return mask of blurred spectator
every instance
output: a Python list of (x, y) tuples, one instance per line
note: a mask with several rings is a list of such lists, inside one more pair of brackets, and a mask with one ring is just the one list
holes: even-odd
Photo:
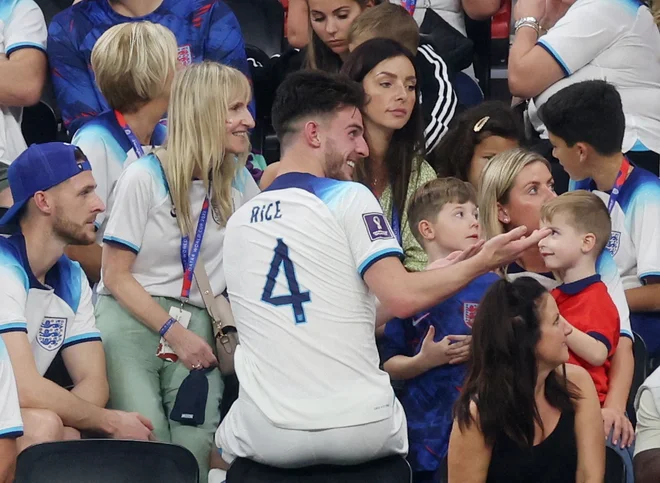
[(369, 149), (369, 155), (356, 166), (355, 179), (371, 189), (378, 200), (394, 232), (395, 237), (404, 250), (404, 264), (409, 271), (422, 271), (428, 263), (426, 255), (410, 230), (407, 213), (410, 200), (419, 187), (437, 176), (434, 171), (424, 160), (423, 128), (419, 98), (419, 74), (415, 67), (414, 58), (410, 51), (397, 42), (387, 39), (372, 39), (362, 44), (353, 51), (340, 71), (353, 80), (361, 83), (369, 100), (363, 108), (365, 136)]
[(617, 264), (631, 313), (632, 329), (643, 337), (652, 358), (660, 355), (660, 250), (648, 248), (660, 244), (660, 181), (658, 177), (640, 167), (636, 167), (620, 152), (625, 129), (625, 119), (620, 96), (615, 87), (603, 81), (594, 80), (577, 83), (563, 89), (549, 99), (540, 110), (546, 124), (555, 155), (571, 177), (570, 189), (585, 189), (597, 193), (610, 213), (612, 220), (612, 233), (607, 247)]
[(432, 152), (446, 132), (456, 110), (458, 101), (451, 84), (449, 71), (441, 56), (436, 52), (432, 44), (427, 42), (420, 43), (420, 36), (416, 23), (403, 7), (385, 3), (366, 10), (355, 19), (349, 30), (349, 50), (353, 51), (359, 45), (373, 38), (387, 38), (398, 42), (408, 49), (415, 57), (415, 65), (418, 72), (419, 94), (418, 101), (421, 105), (425, 128), (424, 133), (426, 153)]
[(656, 369), (644, 382), (638, 391), (635, 400), (635, 406), (637, 418), (636, 429), (635, 454), (634, 458), (635, 478), (636, 483), (655, 483), (660, 480), (660, 369)]
[[(547, 131), (538, 115), (538, 109), (555, 93), (567, 86), (588, 79), (608, 80), (620, 91), (626, 120), (626, 127), (621, 150), (636, 164), (658, 175), (660, 167), (660, 68), (660, 33), (647, 6), (638, 1), (594, 0), (552, 0), (547, 2), (532, 0), (519, 0), (515, 7), (516, 32), (508, 59), (508, 82), (512, 95), (530, 100), (528, 111), (530, 121), (542, 139), (547, 139)], [(538, 37), (544, 28), (549, 30), (545, 35)]]
[(0, 108), (1, 112), (0, 121), (0, 207), (9, 207), (12, 203), (11, 194), (8, 188), (7, 171), (8, 165), (27, 147), (21, 130), (22, 108), (38, 103), (45, 83), (47, 66), (46, 53), (46, 26), (42, 12), (33, 0), (7, 0), (0, 11)]
[[(375, 197), (365, 186), (350, 182), (355, 165), (368, 154), (360, 111), (365, 97), (360, 85), (343, 77), (316, 71), (294, 73), (280, 86), (273, 110), (275, 129), (284, 150), (278, 176), (271, 186), (237, 211), (228, 222), (224, 253), (228, 292), (241, 341), (235, 353), (236, 371), (242, 388), (238, 398), (218, 429), (215, 440), (228, 464), (238, 457), (280, 467), (299, 467), (321, 463), (349, 465), (408, 451), (405, 416), (393, 393), (388, 376), (378, 368), (378, 355), (375, 343), (375, 295), (393, 316), (408, 317), (449, 297), (475, 277), (505, 262), (539, 241), (540, 234), (518, 241), (520, 230), (487, 242), (478, 254), (447, 269), (409, 274), (398, 259), (403, 254)], [(400, 80), (393, 81), (401, 91)]]
[[(24, 435), (19, 440), (19, 450), (36, 443), (80, 437), (80, 432), (91, 431), (123, 439), (148, 439), (151, 435), (151, 422), (137, 414), (104, 409), (108, 396), (105, 356), (94, 318), (90, 287), (79, 265), (64, 256), (64, 248), (70, 244), (89, 244), (94, 242), (94, 218), (105, 208), (94, 192), (95, 183), (89, 162), (78, 148), (63, 142), (30, 146), (9, 167), (9, 181), (15, 203), (0, 221), (0, 225), (20, 224), (20, 231), (9, 238), (0, 238), (0, 272), (3, 282), (0, 288), (0, 329), (14, 368), (24, 425)], [(70, 390), (61, 387), (43, 377), (59, 350), (73, 382)]]
[[(553, 188), (553, 181), (548, 161), (540, 155), (520, 149), (515, 149), (494, 156), (486, 165), (483, 171), (479, 189), (480, 222), (485, 239), (524, 225), (530, 234), (540, 226), (540, 213), (542, 205), (556, 197)], [(606, 435), (615, 427), (611, 440), (626, 447), (634, 440), (633, 428), (625, 412), (633, 376), (634, 362), (632, 351), (632, 334), (628, 307), (616, 264), (608, 251), (603, 251), (597, 263), (597, 270), (618, 310), (620, 321), (620, 335), (619, 344), (611, 363), (609, 377), (609, 390), (601, 411)], [(523, 276), (535, 278), (549, 290), (558, 286), (560, 282), (545, 264), (537, 246), (525, 253), (515, 262), (505, 267), (506, 277), (511, 280)]]
[(597, 395), (588, 373), (582, 368), (567, 363), (569, 356), (567, 341), (572, 329), (560, 315), (555, 301), (539, 282), (527, 276), (512, 282), (501, 280), (492, 285), (481, 302), (472, 330), (472, 365), (455, 410), (456, 418), (450, 439), (448, 461), (449, 481), (506, 481), (510, 483), (536, 483), (577, 481), (593, 483), (605, 481), (605, 450)]
[(15, 463), (17, 454), (16, 438), (23, 436), (23, 427), (15, 379), (10, 359), (5, 345), (0, 335), (0, 482), (12, 482), (14, 478)]
[(488, 160), (497, 154), (519, 146), (524, 138), (523, 130), (511, 109), (501, 101), (488, 101), (471, 108), (459, 115), (439, 144), (429, 157), (429, 161), (436, 171), (439, 177), (455, 177), (470, 182), (477, 190), (483, 169)]
[(454, 28), (467, 37), (464, 14), (475, 20), (485, 20), (493, 16), (500, 8), (501, 4), (501, 0), (390, 0), (390, 2), (404, 5), (413, 15), (417, 23), (421, 25), (426, 15), (426, 11), (430, 9), (441, 17)]
[(84, 0), (55, 16), (48, 30), (48, 56), (58, 105), (62, 112), (64, 124), (72, 135), (81, 125), (110, 107), (96, 85), (91, 65), (91, 52), (98, 38), (110, 27), (120, 23), (146, 20), (166, 27), (174, 33), (178, 43), (178, 60), (183, 66), (204, 60), (211, 60), (235, 67), (249, 77), (249, 73), (242, 34), (236, 18), (228, 6), (220, 0)]
[(306, 46), (309, 41), (309, 11), (306, 0), (281, 0), (286, 9), (286, 34), (289, 44), (294, 48), (300, 49)]
[[(223, 244), (226, 223), (233, 211), (259, 191), (244, 165), (249, 149), (248, 130), (255, 126), (248, 107), (251, 95), (249, 80), (237, 70), (210, 61), (186, 67), (175, 75), (170, 106), (167, 150), (158, 150), (125, 167), (117, 183), (113, 207), (104, 232), (103, 269), (96, 312), (108, 357), (108, 379), (112, 389), (110, 403), (113, 408), (139, 411), (152, 419), (156, 439), (182, 444), (194, 454), (199, 464), (202, 483), (207, 479), (213, 436), (220, 419), (219, 409), (223, 385), (212, 346), (214, 342), (212, 324), (197, 286), (192, 280), (195, 266), (206, 269), (214, 295), (224, 293)], [(190, 371), (204, 368), (209, 392), (199, 403), (194, 425), (183, 424), (171, 418), (178, 392)]]
[[(110, 207), (111, 193), (124, 167), (165, 141), (166, 127), (159, 123), (167, 109), (172, 81), (176, 67), (177, 45), (173, 34), (165, 27), (145, 21), (120, 24), (110, 28), (100, 37), (93, 49), (91, 60), (97, 84), (111, 108), (82, 126), (73, 137), (72, 143), (80, 147), (90, 161), (97, 185), (96, 192), (103, 203)], [(110, 210), (98, 215), (95, 222), (97, 229), (96, 244), (71, 247), (67, 250), (68, 256), (80, 262), (88, 277), (95, 283), (100, 280), (101, 262), (102, 226)]]
[[(490, 285), (499, 279), (498, 275), (491, 272), (476, 278), (458, 293), (427, 311), (418, 313), (411, 319), (394, 319), (387, 322), (379, 347), (384, 370), (395, 380), (406, 381), (398, 396), (406, 412), (410, 447), (408, 460), (413, 470), (413, 482), (420, 483), (435, 481), (434, 476), (446, 454), (453, 419), (452, 410), (466, 376), (466, 362), (469, 358), (471, 328), (479, 302)], [(469, 183), (453, 178), (431, 180), (419, 189), (410, 203), (409, 220), (411, 230), (428, 255), (430, 268), (436, 263), (468, 248), (478, 239), (476, 192)]]

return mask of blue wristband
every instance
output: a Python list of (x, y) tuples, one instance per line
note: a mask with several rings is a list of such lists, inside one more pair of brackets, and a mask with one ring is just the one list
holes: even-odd
[(169, 318), (163, 325), (159, 331), (159, 336), (164, 337), (165, 335), (169, 330), (177, 321), (175, 318)]

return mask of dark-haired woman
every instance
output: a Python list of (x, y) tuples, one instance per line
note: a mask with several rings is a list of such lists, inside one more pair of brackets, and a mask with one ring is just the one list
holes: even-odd
[(370, 188), (379, 201), (404, 251), (404, 264), (408, 270), (419, 271), (424, 269), (428, 260), (426, 255), (413, 236), (408, 226), (407, 207), (411, 198), (419, 187), (436, 177), (435, 171), (423, 158), (424, 149), (423, 126), (418, 98), (419, 92), (417, 81), (418, 75), (412, 54), (404, 47), (392, 40), (376, 38), (365, 42), (354, 50), (343, 65), (341, 72), (363, 85), (368, 101), (363, 111), (365, 138), (369, 147), (369, 157), (356, 168), (356, 179)]
[(482, 170), (489, 159), (497, 154), (519, 146), (524, 138), (522, 128), (510, 107), (499, 101), (488, 101), (467, 110), (460, 115), (449, 130), (441, 140), (436, 149), (430, 154), (429, 161), (437, 173), (439, 177), (455, 177), (472, 184), (477, 189)]
[(581, 367), (566, 364), (569, 356), (565, 338), (572, 330), (560, 315), (555, 301), (539, 282), (529, 277), (523, 277), (512, 282), (501, 280), (492, 285), (481, 302), (472, 330), (472, 363), (463, 391), (455, 407), (455, 421), (450, 440), (448, 456), (449, 481), (459, 483), (503, 482), (512, 483), (603, 483), (605, 467), (605, 439), (597, 394), (589, 374)]

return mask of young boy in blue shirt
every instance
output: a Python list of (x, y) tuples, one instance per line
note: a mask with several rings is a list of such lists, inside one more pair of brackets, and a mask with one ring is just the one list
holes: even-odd
[[(452, 422), (452, 408), (458, 396), (466, 374), (466, 362), (469, 357), (469, 344), (472, 324), (479, 303), (487, 288), (499, 278), (495, 273), (488, 273), (475, 279), (461, 291), (430, 310), (418, 314), (410, 320), (393, 319), (387, 323), (380, 346), (384, 369), (393, 379), (405, 382), (398, 395), (407, 415), (410, 448), (408, 458), (414, 473), (413, 481), (417, 483), (431, 481), (447, 451)], [(411, 231), (428, 255), (430, 266), (455, 252), (464, 250), (477, 242), (479, 234), (477, 214), (476, 193), (470, 184), (454, 178), (444, 178), (430, 181), (419, 189), (411, 201), (408, 212)]]

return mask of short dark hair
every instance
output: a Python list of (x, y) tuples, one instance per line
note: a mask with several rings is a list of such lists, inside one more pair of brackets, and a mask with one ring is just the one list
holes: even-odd
[(295, 73), (286, 78), (277, 90), (272, 109), (272, 123), (278, 138), (282, 144), (285, 136), (294, 131), (293, 124), (300, 119), (311, 116), (324, 116), (331, 114), (344, 107), (354, 107), (361, 110), (364, 104), (365, 96), (362, 86), (343, 75), (327, 73), (322, 71), (303, 70)]
[(620, 96), (616, 88), (610, 83), (600, 80), (589, 80), (573, 84), (561, 90), (552, 96), (539, 110), (539, 115), (549, 132), (563, 140), (569, 147), (581, 142), (589, 144), (601, 155), (613, 155), (621, 152), (625, 129), (625, 117)]

